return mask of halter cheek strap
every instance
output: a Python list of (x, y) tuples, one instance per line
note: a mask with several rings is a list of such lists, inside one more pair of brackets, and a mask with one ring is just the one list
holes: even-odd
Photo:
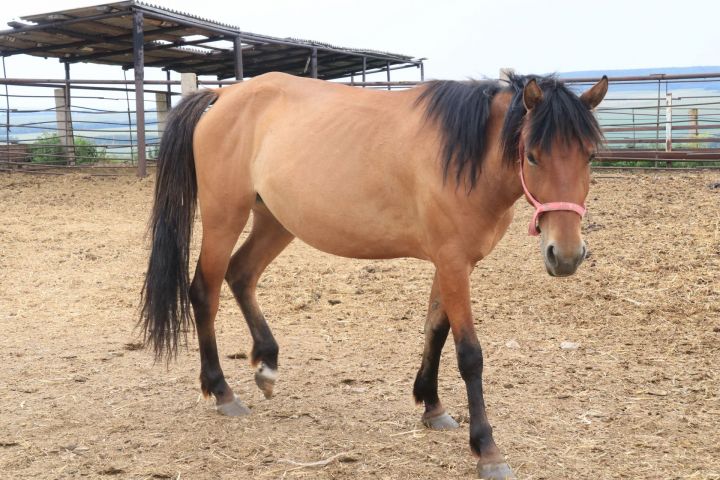
[(521, 148), (520, 155), (520, 164), (519, 175), (524, 193), (528, 201), (534, 206), (535, 210), (528, 229), (529, 236), (538, 236), (540, 232), (538, 227), (540, 215), (546, 212), (555, 211), (572, 211), (578, 214), (582, 219), (586, 212), (586, 206), (568, 202), (559, 202), (541, 203), (529, 192), (524, 179), (524, 172), (523, 168), (524, 162), (524, 149)]

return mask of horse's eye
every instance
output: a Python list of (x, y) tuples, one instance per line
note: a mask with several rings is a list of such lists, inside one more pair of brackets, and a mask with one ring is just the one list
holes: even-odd
[(597, 154), (594, 152), (592, 153), (591, 153), (588, 159), (588, 161), (589, 163), (594, 161), (596, 158)]
[(537, 165), (537, 162), (533, 154), (531, 153), (530, 152), (527, 156), (528, 162), (532, 165)]

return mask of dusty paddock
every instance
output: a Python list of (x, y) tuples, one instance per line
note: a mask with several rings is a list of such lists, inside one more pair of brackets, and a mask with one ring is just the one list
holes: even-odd
[[(236, 391), (254, 409), (251, 418), (221, 418), (198, 394), (198, 358), (194, 341), (168, 369), (134, 346), (138, 339), (134, 327), (147, 252), (144, 234), (153, 182), (128, 177), (107, 179), (78, 174), (57, 177), (4, 174), (0, 180), (0, 477), (6, 478), (346, 478), (473, 478), (474, 462), (469, 453), (465, 389), (457, 372), (452, 344), (446, 347), (441, 372), (441, 398), (463, 425), (450, 433), (428, 432), (419, 423), (421, 409), (412, 402), (411, 389), (421, 352), (423, 319), (433, 270), (416, 260), (356, 261), (327, 256), (296, 241), (270, 268), (259, 287), (260, 299), (281, 346), (281, 376), (273, 399), (266, 401), (255, 387), (247, 360), (235, 358), (250, 351), (249, 334), (228, 290), (223, 291), (218, 334), (224, 369)], [(473, 272), (474, 311), (485, 355), (487, 402), (497, 441), (521, 478), (720, 479), (720, 191), (707, 186), (720, 180), (718, 174), (630, 175), (598, 174), (589, 198), (590, 215), (585, 223), (592, 256), (575, 277), (558, 281), (545, 275), (535, 240), (524, 235), (530, 208), (520, 203), (516, 221), (498, 249)], [(564, 340), (581, 344), (575, 351), (559, 348)], [(328, 464), (311, 467), (296, 464), (323, 461)]]

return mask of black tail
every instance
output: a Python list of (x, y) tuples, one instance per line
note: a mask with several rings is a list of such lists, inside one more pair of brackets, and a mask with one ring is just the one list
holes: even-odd
[(189, 273), (189, 250), (197, 198), (197, 185), (192, 143), (194, 129), (206, 109), (218, 97), (214, 91), (201, 90), (183, 99), (169, 114), (159, 150), (153, 210), (150, 226), (152, 245), (148, 267), (142, 293), (142, 312), (140, 321), (143, 325), (145, 342), (152, 344), (157, 359), (167, 355), (168, 359), (176, 355), (180, 332), (186, 333), (191, 322), (191, 307), (189, 297), (190, 278)]

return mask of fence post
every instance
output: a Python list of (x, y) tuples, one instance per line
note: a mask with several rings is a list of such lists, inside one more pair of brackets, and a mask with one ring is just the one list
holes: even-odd
[(504, 67), (506, 68), (501, 68), (499, 71), (499, 80), (510, 83), (509, 82), (510, 78), (510, 76), (515, 73), (513, 68)]
[(59, 140), (63, 150), (68, 165), (76, 165), (76, 160), (74, 154), (74, 141), (71, 116), (71, 113), (66, 101), (68, 97), (64, 88), (58, 88), (54, 90), (56, 110), (56, 117)]
[(193, 73), (181, 73), (181, 94), (183, 97), (195, 91), (197, 91), (198, 87), (197, 79), (197, 75)]
[(698, 127), (699, 119), (699, 108), (690, 108), (689, 111), (689, 115), (690, 121), (692, 128), (692, 135), (696, 140), (699, 136), (699, 131)]
[(166, 124), (169, 107), (168, 102), (168, 95), (165, 93), (156, 93), (155, 97), (157, 116), (157, 122), (158, 136), (162, 138)]
[[(672, 93), (668, 92), (666, 95), (666, 114), (665, 143), (665, 147), (666, 152), (672, 152)], [(666, 164), (667, 168), (672, 166), (672, 161), (667, 161)]]
[(234, 39), (235, 66), (235, 73), (236, 81), (241, 82), (244, 78), (244, 66), (243, 62), (242, 41), (242, 37), (237, 35)]
[(366, 88), (366, 85), (363, 84), (368, 80), (366, 80), (367, 66), (367, 57), (363, 56), (362, 61), (363, 61), (362, 66), (362, 76), (363, 88)]
[(137, 175), (144, 178), (147, 174), (146, 165), (146, 146), (145, 123), (144, 100), (144, 17), (141, 11), (135, 10), (133, 13), (133, 64), (135, 84), (136, 114), (136, 127), (137, 149), (138, 166)]

